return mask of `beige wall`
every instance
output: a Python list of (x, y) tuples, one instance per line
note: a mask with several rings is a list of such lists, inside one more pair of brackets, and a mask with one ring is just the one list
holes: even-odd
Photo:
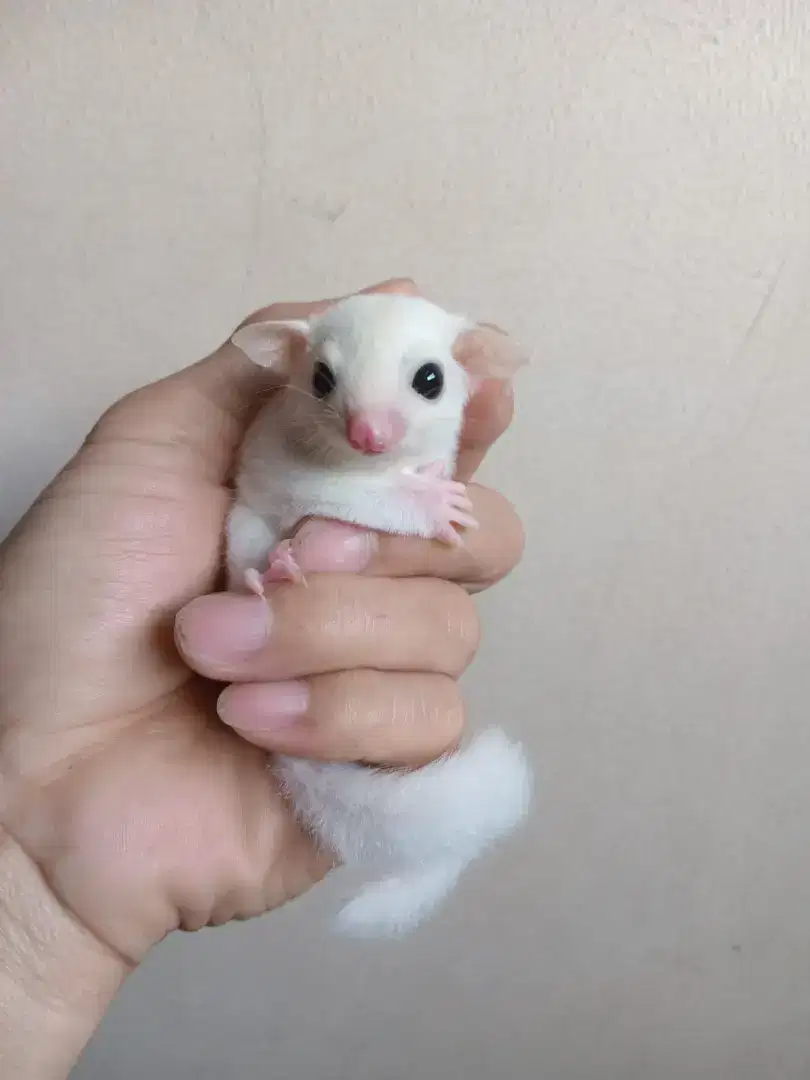
[(810, 226), (808, 222), (810, 71), (807, 17), (786, 0), (375, 0), (201, 0), (197, 3), (0, 0), (1, 277), (0, 459), (2, 527), (9, 526), (104, 406), (125, 389), (191, 361), (216, 344), (247, 311), (272, 298), (321, 296), (396, 273), (412, 273), (436, 298), (507, 325), (534, 347), (535, 363), (521, 380), (516, 428), (494, 456), (487, 474), (521, 504), (530, 536), (522, 570), (483, 602), (488, 638), (468, 684), (475, 719), (507, 714), (530, 743), (542, 783), (533, 827), (468, 880), (458, 900), (406, 947), (358, 948), (325, 940), (321, 918), (328, 893), (250, 926), (169, 942), (130, 984), (76, 1075), (83, 1080), (270, 1080), (793, 1080), (810, 1075), (810, 724)]

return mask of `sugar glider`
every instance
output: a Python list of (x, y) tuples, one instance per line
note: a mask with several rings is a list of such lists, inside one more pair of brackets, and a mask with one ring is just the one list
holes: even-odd
[[(247, 324), (231, 340), (253, 361), (278, 373), (285, 383), (260, 411), (244, 439), (237, 470), (236, 496), (227, 525), (227, 587), (263, 593), (266, 582), (302, 579), (289, 540), (306, 517), (332, 518), (386, 533), (414, 535), (452, 544), (464, 542), (458, 530), (475, 527), (464, 485), (453, 479), (465, 405), (479, 378), (511, 376), (523, 358), (508, 337), (493, 328), (477, 325), (420, 297), (367, 293), (341, 300), (310, 319)], [(468, 746), (412, 772), (276, 756), (271, 767), (304, 827), (344, 865), (359, 869), (371, 878), (338, 914), (338, 930), (356, 936), (392, 936), (410, 931), (429, 915), (453, 888), (467, 866), (497, 840), (513, 831), (528, 812), (533, 778), (522, 748), (494, 726), (477, 735)]]

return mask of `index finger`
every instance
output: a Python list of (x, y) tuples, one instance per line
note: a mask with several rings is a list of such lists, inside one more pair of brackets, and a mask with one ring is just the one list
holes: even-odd
[(482, 384), (467, 406), (461, 438), (456, 473), (459, 479), (468, 482), (480, 466), (490, 448), (507, 430), (512, 420), (514, 408), (514, 397), (511, 383), (500, 380), (488, 380)]

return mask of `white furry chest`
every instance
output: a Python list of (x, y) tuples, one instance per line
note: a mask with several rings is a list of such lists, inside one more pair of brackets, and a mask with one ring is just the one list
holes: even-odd
[[(245, 442), (238, 479), (238, 498), (266, 523), (277, 538), (286, 537), (304, 517), (326, 517), (385, 532), (429, 536), (434, 526), (412, 478), (428, 462), (421, 456), (402, 457), (390, 465), (379, 461), (367, 465), (363, 462), (329, 466), (295, 453), (287, 446), (278, 415), (271, 413), (259, 419)], [(455, 455), (448, 450), (442, 463), (448, 472), (452, 471)]]

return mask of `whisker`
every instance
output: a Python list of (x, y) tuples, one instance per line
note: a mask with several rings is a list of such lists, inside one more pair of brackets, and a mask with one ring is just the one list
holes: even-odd
[(286, 390), (312, 400), (317, 402), (318, 400), (312, 393), (294, 385), (288, 383)]

